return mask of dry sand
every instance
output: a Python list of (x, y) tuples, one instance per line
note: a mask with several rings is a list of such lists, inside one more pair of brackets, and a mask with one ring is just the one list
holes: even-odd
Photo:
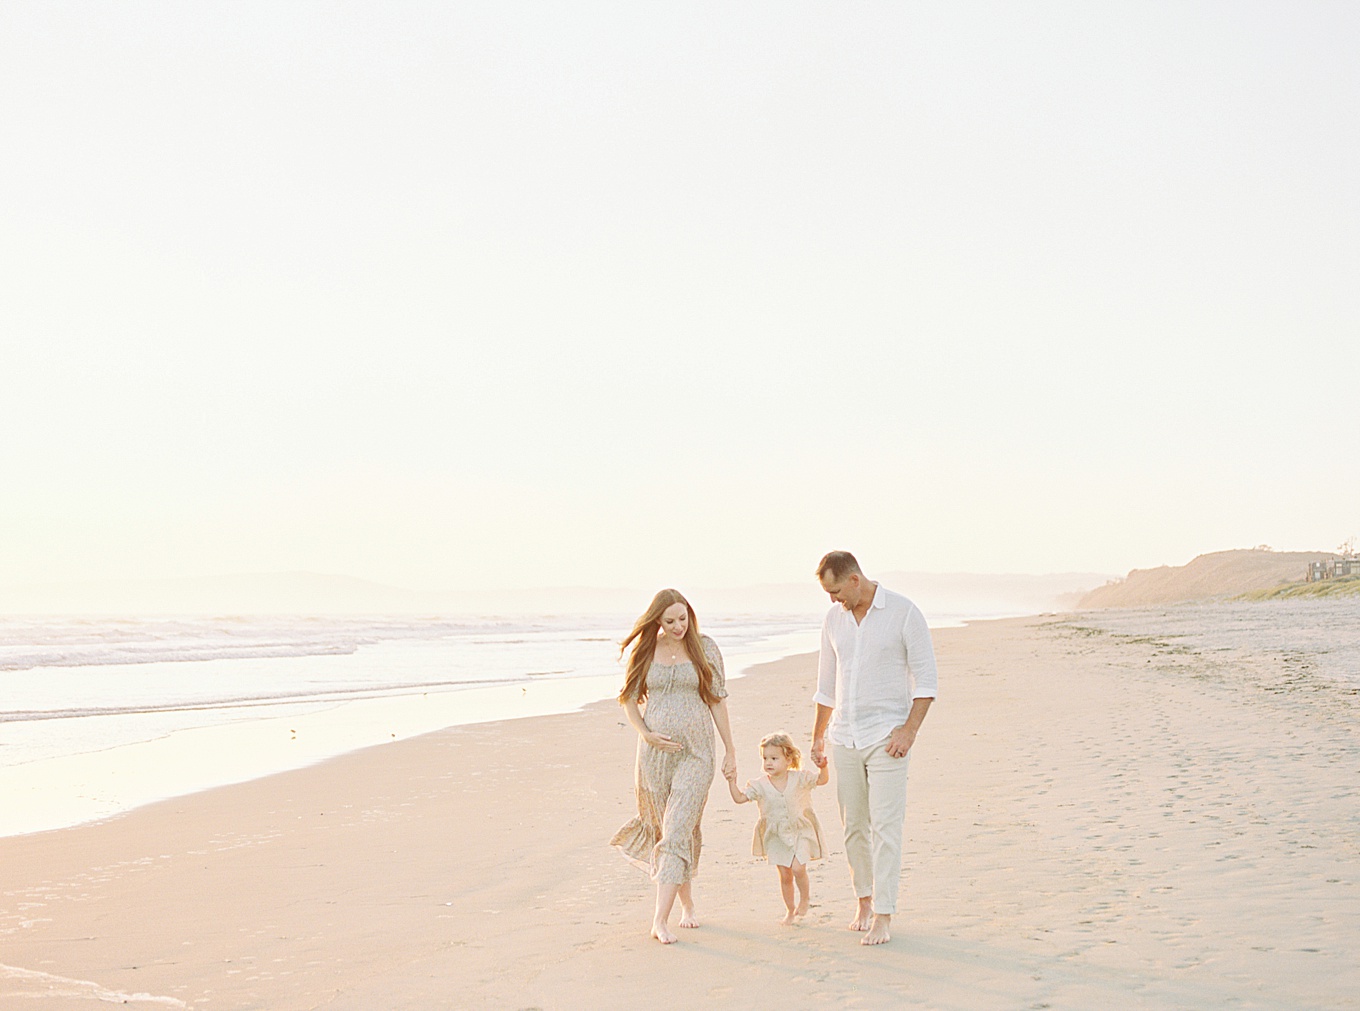
[[(844, 926), (853, 906), (840, 845), (812, 869), (813, 908), (803, 927), (781, 928), (776, 872), (748, 856), (753, 812), (734, 806), (716, 782), (705, 821), (705, 853), (695, 888), (704, 925), (665, 949), (647, 937), (651, 885), (605, 844), (629, 814), (634, 737), (613, 702), (573, 714), (459, 728), (346, 756), (312, 768), (152, 806), (102, 824), (0, 841), (0, 1007), (7, 1011), (97, 1008), (110, 1001), (143, 1008), (394, 1011), (398, 1009), (739, 1008), (1360, 1008), (1360, 747), (1355, 694), (1331, 685), (1286, 694), (1243, 683), (1209, 655), (1167, 651), (1153, 641), (1083, 632), (1079, 618), (990, 622), (936, 633), (942, 692), (915, 747), (910, 785), (903, 901), (889, 945), (864, 949)], [(755, 740), (780, 727), (806, 737), (814, 661), (800, 656), (766, 666), (730, 685), (743, 779), (756, 773)], [(819, 816), (837, 836), (833, 784), (815, 795)]]

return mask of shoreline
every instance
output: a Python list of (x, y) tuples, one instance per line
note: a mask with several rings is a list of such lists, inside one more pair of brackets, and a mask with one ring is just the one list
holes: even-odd
[[(327, 703), (302, 699), (219, 706), (209, 705), (169, 708), (159, 715), (172, 718), (200, 709), (206, 722), (138, 732), (128, 740), (108, 741), (48, 756), (0, 762), (0, 838), (90, 824), (160, 801), (314, 765), (336, 756), (462, 725), (569, 712), (616, 694), (621, 670), (603, 674), (580, 674), (559, 678), (525, 675), (512, 680), (471, 681), (424, 690), (371, 687), (372, 696), (357, 695)], [(719, 616), (718, 631), (738, 631), (736, 643), (722, 647), (734, 680), (747, 668), (816, 647), (816, 622), (801, 631), (789, 631), (797, 616), (771, 615), (777, 630), (751, 640), (751, 616)], [(943, 614), (936, 629), (1017, 616)], [(13, 743), (16, 734), (48, 729), (44, 719), (0, 725)], [(359, 660), (358, 651), (372, 647), (386, 650), (403, 639), (361, 643), (338, 659), (348, 662)], [(333, 659), (331, 653), (286, 653), (275, 660)], [(257, 663), (270, 658), (253, 656), (239, 661), (211, 658), (211, 664)], [(137, 719), (140, 714), (86, 717), (86, 719)], [(255, 713), (248, 718), (222, 719), (222, 712)], [(355, 633), (341, 622), (335, 633)], [(52, 670), (42, 666), (16, 672)], [(377, 619), (362, 617), (365, 628)]]
[[(1179, 650), (1156, 638), (1099, 632), (1066, 615), (983, 622), (934, 632), (942, 688), (912, 755), (902, 901), (890, 944), (866, 950), (844, 926), (852, 905), (832, 786), (814, 791), (814, 807), (828, 831), (829, 854), (811, 866), (812, 908), (804, 927), (781, 928), (776, 875), (748, 852), (753, 819), (714, 784), (704, 822), (704, 856), (694, 885), (703, 927), (666, 949), (646, 937), (652, 887), (606, 843), (631, 813), (634, 735), (614, 702), (594, 702), (578, 712), (458, 727), (331, 759), (318, 765), (150, 805), (105, 822), (0, 840), (7, 885), (0, 897), (0, 1001), (8, 1011), (39, 1011), (102, 992), (135, 1006), (284, 1011), (514, 1007), (635, 1006), (663, 994), (674, 1003), (729, 1007), (775, 1004), (967, 1009), (1028, 1007), (1353, 1008), (1360, 977), (1351, 954), (1360, 930), (1360, 738), (1351, 690), (1321, 681), (1292, 694), (1243, 676), (1209, 650)], [(731, 686), (740, 778), (756, 775), (755, 740), (780, 728), (806, 744), (816, 659), (808, 653), (755, 667)]]
[[(428, 691), (383, 691), (371, 698), (353, 698), (317, 706), (288, 702), (272, 707), (262, 706), (254, 717), (171, 729), (135, 740), (0, 766), (0, 838), (96, 822), (159, 801), (314, 765), (337, 756), (462, 725), (571, 712), (616, 693), (622, 673), (615, 671), (556, 678), (527, 675), (515, 679)], [(816, 639), (815, 629), (778, 633), (749, 641), (743, 640), (726, 652), (735, 679), (747, 667), (783, 656)], [(8, 724), (10, 734), (23, 723)]]

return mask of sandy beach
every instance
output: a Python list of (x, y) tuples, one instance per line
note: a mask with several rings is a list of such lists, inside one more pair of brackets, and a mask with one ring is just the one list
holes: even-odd
[[(101, 1007), (357, 1011), (677, 1007), (1012, 1008), (1360, 1008), (1360, 738), (1351, 686), (1275, 675), (1270, 656), (1251, 668), (1150, 636), (1110, 633), (1070, 615), (987, 622), (935, 631), (942, 690), (912, 755), (902, 904), (889, 945), (868, 950), (844, 927), (852, 906), (831, 785), (815, 794), (832, 853), (811, 868), (813, 907), (803, 926), (783, 929), (775, 871), (748, 855), (753, 814), (732, 804), (719, 780), (710, 796), (696, 896), (703, 925), (666, 949), (646, 936), (652, 887), (605, 842), (630, 815), (634, 735), (612, 701), (569, 714), (459, 727), (342, 756), (305, 769), (156, 804), (99, 824), (0, 840), (0, 1005), (7, 1011)], [(780, 728), (807, 738), (815, 658), (802, 655), (762, 666), (730, 685), (742, 780), (756, 774), (755, 740)]]

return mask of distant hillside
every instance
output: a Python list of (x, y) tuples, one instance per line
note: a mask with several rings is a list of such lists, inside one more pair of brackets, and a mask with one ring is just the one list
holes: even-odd
[(1085, 572), (1038, 575), (1028, 574), (1002, 574), (887, 572), (880, 575), (870, 572), (872, 578), (881, 578), (883, 584), (908, 596), (922, 608), (928, 618), (942, 614), (1027, 614), (1071, 610), (1086, 593), (1109, 579), (1110, 574)]
[(401, 613), (420, 609), (424, 603), (420, 594), (351, 577), (304, 572), (287, 572), (200, 577), (133, 580), (109, 580), (39, 584), (0, 590), (0, 613), (15, 614), (287, 614)]
[(1303, 579), (1310, 562), (1338, 557), (1328, 552), (1277, 552), (1264, 549), (1239, 549), (1200, 555), (1184, 566), (1163, 566), (1155, 569), (1133, 570), (1124, 579), (1096, 588), (1082, 597), (1077, 606), (1081, 609), (1134, 607), (1205, 599), (1272, 589), (1282, 584)]
[[(0, 588), (0, 614), (184, 615), (189, 614), (421, 614), (425, 615), (610, 614), (626, 619), (642, 610), (656, 588), (601, 588), (573, 587), (434, 592), (413, 591), (346, 576), (301, 572), (148, 580), (80, 582)], [(1071, 573), (1050, 575), (897, 573), (875, 573), (887, 586), (911, 596), (931, 618), (964, 615), (1016, 614), (1068, 609), (1087, 591), (1110, 578), (1102, 573)], [(829, 607), (827, 597), (811, 576), (802, 583), (720, 588), (685, 587), (686, 592), (704, 617), (762, 614), (803, 615), (814, 621)]]
[[(932, 573), (870, 570), (869, 576), (891, 589), (904, 594), (917, 603), (929, 620), (967, 615), (976, 616), (1028, 614), (1072, 609), (1086, 592), (1110, 579), (1109, 574), (1084, 572), (1049, 574)], [(726, 614), (757, 613), (781, 613), (811, 615), (819, 619), (830, 603), (813, 578), (799, 584), (768, 584), (726, 589), (694, 590), (691, 596), (697, 607)]]

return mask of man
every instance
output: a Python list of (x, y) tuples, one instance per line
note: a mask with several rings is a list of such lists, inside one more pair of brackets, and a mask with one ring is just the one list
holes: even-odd
[(896, 910), (901, 868), (901, 852), (909, 753), (936, 692), (937, 673), (929, 630), (921, 611), (908, 599), (866, 578), (850, 552), (832, 551), (818, 563), (817, 578), (834, 603), (823, 622), (811, 758), (818, 767), (826, 765), (826, 738), (832, 742), (840, 814), (858, 907), (849, 929), (866, 932), (861, 944), (874, 945), (889, 941), (891, 916)]

